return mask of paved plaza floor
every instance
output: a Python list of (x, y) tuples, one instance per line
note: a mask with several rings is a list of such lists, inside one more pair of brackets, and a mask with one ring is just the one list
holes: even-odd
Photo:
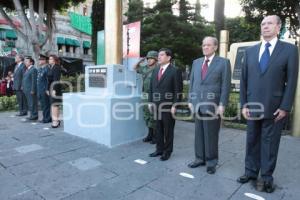
[(174, 151), (169, 161), (162, 162), (157, 158), (151, 158), (147, 155), (155, 150), (153, 145), (139, 141), (110, 149), (96, 143), (64, 133), (63, 128), (51, 129), (49, 124), (45, 124), (26, 122), (20, 117), (15, 117), (13, 112), (0, 113), (0, 200), (12, 199), (17, 200), (113, 200), (121, 199), (132, 200), (247, 200), (255, 199), (276, 200), (300, 200), (300, 194), (299, 190), (300, 182), (300, 139), (289, 136), (282, 136), (277, 166), (274, 176), (276, 187), (275, 193), (269, 194), (257, 192), (250, 183), (242, 185), (236, 182), (237, 177), (243, 174), (244, 168), (245, 140), (245, 131), (223, 128), (220, 133), (219, 158), (219, 163), (216, 174), (212, 175), (207, 174), (205, 167), (191, 169), (186, 166), (194, 157), (194, 123), (176, 121)]

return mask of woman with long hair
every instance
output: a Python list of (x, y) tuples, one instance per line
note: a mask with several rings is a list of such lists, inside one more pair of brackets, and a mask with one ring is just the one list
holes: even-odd
[(51, 108), (51, 112), (52, 122), (51, 127), (54, 128), (58, 128), (60, 125), (60, 121), (59, 114), (60, 116), (59, 107), (61, 105), (62, 99), (61, 84), (60, 86), (61, 71), (60, 62), (58, 56), (54, 55), (49, 55), (49, 60), (50, 70), (48, 70), (47, 79), (48, 77), (48, 89), (47, 93), (50, 97)]

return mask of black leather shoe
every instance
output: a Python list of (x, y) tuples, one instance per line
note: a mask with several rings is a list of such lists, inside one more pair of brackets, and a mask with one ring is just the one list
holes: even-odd
[(271, 182), (265, 182), (264, 184), (264, 188), (267, 193), (270, 193), (274, 192), (275, 188)]
[(189, 169), (190, 168), (195, 168), (200, 166), (204, 166), (205, 164), (205, 162), (198, 161), (194, 161), (188, 164)]
[(240, 176), (237, 180), (237, 182), (238, 182), (242, 184), (249, 182), (251, 180), (255, 180), (258, 178), (254, 177), (252, 177), (245, 175)]
[(165, 161), (169, 159), (171, 155), (170, 153), (163, 153), (163, 154), (160, 158), (161, 161)]
[(158, 152), (156, 151), (154, 152), (150, 154), (149, 153), (149, 157), (155, 157), (159, 156), (163, 154), (162, 152)]
[(38, 120), (38, 117), (30, 117), (29, 120), (33, 121)]
[(210, 174), (214, 174), (216, 171), (216, 167), (207, 167), (207, 173)]
[(150, 144), (156, 144), (155, 140), (152, 139), (150, 142)]
[(152, 136), (151, 138), (149, 135), (143, 139), (143, 142), (150, 142), (152, 140)]

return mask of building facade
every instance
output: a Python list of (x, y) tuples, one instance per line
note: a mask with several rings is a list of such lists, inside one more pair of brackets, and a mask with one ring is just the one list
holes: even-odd
[[(88, 0), (84, 3), (82, 3), (77, 6), (69, 8), (67, 12), (61, 13), (56, 12), (54, 16), (55, 28), (52, 36), (52, 40), (51, 45), (48, 41), (41, 51), (42, 53), (51, 54), (55, 54), (61, 57), (67, 58), (78, 59), (82, 59), (84, 65), (93, 65), (94, 63), (92, 59), (91, 44), (91, 31), (86, 31), (86, 27), (92, 28), (91, 27), (90, 17), (92, 8), (92, 0)], [(28, 44), (22, 37), (19, 37), (17, 31), (14, 30), (4, 18), (0, 14), (0, 56), (8, 56), (12, 57), (19, 53), (26, 55), (30, 55)], [(18, 27), (22, 26), (21, 21), (17, 18), (12, 16), (14, 24), (18, 26)], [(42, 31), (47, 31), (46, 26)], [(42, 33), (41, 36), (46, 35)]]

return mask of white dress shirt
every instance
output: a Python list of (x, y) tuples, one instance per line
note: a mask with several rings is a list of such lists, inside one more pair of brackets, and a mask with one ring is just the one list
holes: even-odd
[(215, 55), (215, 52), (213, 55), (207, 58), (206, 55), (202, 64), (202, 68), (204, 64), (207, 59), (209, 59), (208, 66), (208, 68)]
[[(273, 51), (278, 40), (278, 38), (276, 37), (274, 38), (270, 41), (268, 42), (272, 45), (269, 47), (270, 56), (272, 55)], [(259, 56), (259, 62), (260, 60), (260, 59), (262, 55), (265, 50), (265, 45), (267, 42), (268, 41), (263, 40), (260, 47)]]

